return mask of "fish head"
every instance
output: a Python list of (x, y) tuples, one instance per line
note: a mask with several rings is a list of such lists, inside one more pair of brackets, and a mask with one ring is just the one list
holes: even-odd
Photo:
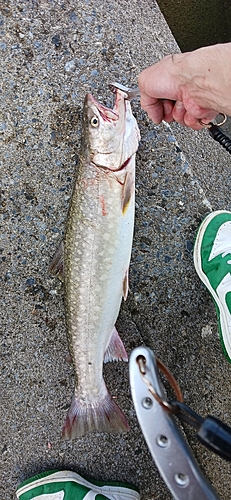
[(85, 151), (90, 158), (91, 163), (96, 166), (114, 171), (120, 170), (124, 163), (137, 151), (140, 136), (138, 126), (135, 118), (132, 113), (130, 103), (126, 98), (126, 93), (118, 89), (116, 92), (116, 99), (113, 109), (107, 107), (98, 102), (91, 94), (87, 94), (84, 102), (83, 119), (83, 147)]

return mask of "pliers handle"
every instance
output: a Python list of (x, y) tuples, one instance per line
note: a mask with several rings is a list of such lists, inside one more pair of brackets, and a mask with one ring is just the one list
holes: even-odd
[[(166, 410), (164, 406), (160, 404), (150, 391), (151, 386), (157, 395), (164, 401), (166, 400), (164, 388), (160, 380), (157, 364), (157, 359), (151, 350), (145, 347), (138, 347), (131, 353), (129, 367), (131, 392), (137, 416), (141, 429), (150, 451), (153, 459), (161, 475), (175, 500), (180, 500), (197, 499), (204, 500), (219, 500), (219, 498), (209, 482), (202, 473), (193, 455), (191, 450), (182, 435), (171, 412)], [(145, 374), (140, 367), (140, 359), (145, 359)]]

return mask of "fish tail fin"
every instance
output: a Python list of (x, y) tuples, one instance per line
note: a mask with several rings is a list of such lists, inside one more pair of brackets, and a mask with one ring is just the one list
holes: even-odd
[(64, 440), (73, 439), (82, 436), (90, 432), (96, 431), (101, 432), (125, 432), (130, 429), (125, 416), (109, 393), (105, 386), (106, 391), (104, 396), (87, 402), (77, 396), (77, 390), (74, 395), (62, 430), (62, 436)]

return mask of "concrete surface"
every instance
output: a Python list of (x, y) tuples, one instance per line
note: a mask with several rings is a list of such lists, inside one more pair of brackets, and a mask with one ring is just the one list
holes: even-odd
[[(179, 50), (155, 2), (135, 0), (88, 1), (8, 1), (1, 2), (1, 151), (1, 179), (2, 183), (1, 216), (1, 369), (0, 439), (1, 445), (0, 500), (15, 499), (15, 489), (19, 482), (39, 472), (55, 468), (69, 468), (96, 478), (127, 481), (138, 485), (143, 499), (167, 500), (171, 498), (151, 459), (137, 422), (130, 394), (127, 365), (122, 363), (105, 365), (105, 377), (108, 385), (130, 422), (131, 432), (122, 435), (92, 434), (71, 442), (61, 441), (61, 430), (74, 386), (73, 368), (65, 360), (67, 350), (62, 285), (48, 274), (48, 265), (63, 233), (73, 178), (78, 158), (82, 104), (86, 91), (92, 91), (103, 103), (112, 104), (112, 98), (106, 84), (113, 79), (135, 86), (140, 71), (166, 54)], [(230, 156), (211, 140), (206, 131), (195, 133), (176, 125), (155, 127), (146, 117), (136, 102), (133, 107), (140, 127), (142, 139), (137, 157), (137, 199), (135, 232), (130, 277), (130, 293), (128, 301), (123, 305), (117, 325), (129, 353), (134, 347), (144, 343), (152, 348), (174, 373), (181, 387), (187, 403), (203, 415), (213, 413), (231, 425), (230, 388), (231, 367), (223, 356), (218, 336), (215, 310), (209, 295), (195, 273), (192, 257), (193, 242), (198, 225), (208, 211), (223, 208), (230, 209)], [(186, 434), (201, 467), (223, 500), (230, 500), (230, 465), (198, 444), (193, 432), (186, 427)]]
[(179, 0), (176, 2), (169, 2), (169, 0), (158, 0), (158, 4), (179, 46), (182, 51), (190, 51), (200, 47), (218, 43), (230, 42), (231, 20), (231, 5), (229, 0), (222, 0), (218, 2), (217, 0), (211, 0), (209, 4), (209, 10), (207, 0)]

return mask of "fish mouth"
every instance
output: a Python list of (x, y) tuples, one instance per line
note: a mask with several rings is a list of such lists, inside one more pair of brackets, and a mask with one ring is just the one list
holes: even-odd
[(117, 121), (119, 118), (119, 111), (121, 104), (121, 99), (124, 102), (126, 98), (127, 97), (125, 92), (121, 91), (120, 89), (116, 89), (116, 97), (113, 109), (107, 107), (98, 102), (90, 93), (87, 94), (85, 99), (85, 103), (89, 105), (90, 104), (96, 107), (101, 116), (104, 121)]
[[(135, 119), (132, 114), (130, 103), (125, 92), (120, 89), (116, 90), (115, 102), (112, 109), (100, 103), (89, 92), (85, 98), (83, 117), (83, 122), (86, 133), (82, 135), (89, 149), (90, 159), (92, 165), (99, 168), (115, 172), (125, 170), (131, 158), (135, 152), (138, 146), (138, 137), (136, 131)], [(82, 146), (85, 147), (84, 141)]]

